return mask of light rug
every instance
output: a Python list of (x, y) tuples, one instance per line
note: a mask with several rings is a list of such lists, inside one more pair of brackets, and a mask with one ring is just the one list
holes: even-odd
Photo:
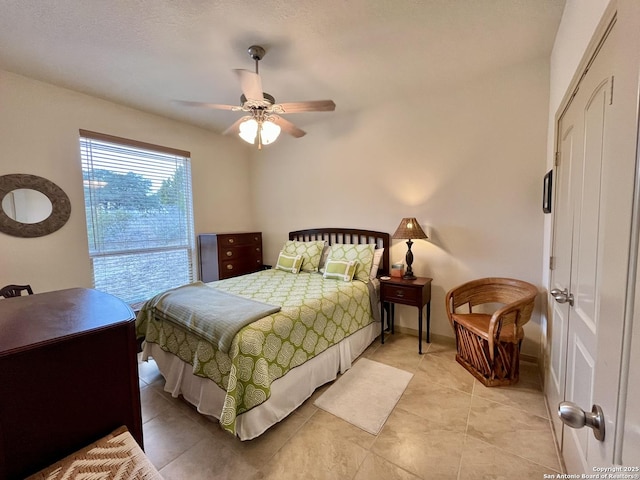
[(374, 435), (378, 434), (398, 401), (402, 395), (413, 375), (409, 372), (364, 358), (361, 358), (326, 391), (314, 402), (316, 406)]

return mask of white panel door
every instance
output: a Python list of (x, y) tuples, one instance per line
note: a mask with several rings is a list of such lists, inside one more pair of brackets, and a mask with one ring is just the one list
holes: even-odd
[[(588, 75), (584, 80), (570, 110), (576, 110), (574, 129), (580, 132), (579, 139), (583, 147), (579, 156), (574, 156), (571, 160), (575, 165), (571, 179), (576, 197), (574, 201), (573, 238), (571, 257), (571, 273), (569, 289), (575, 302), (569, 314), (567, 338), (568, 343), (567, 354), (566, 399), (585, 409), (590, 409), (594, 403), (601, 403), (606, 399), (593, 399), (597, 350), (597, 336), (599, 328), (606, 328), (606, 320), (599, 317), (599, 268), (602, 259), (600, 223), (602, 212), (601, 206), (602, 198), (601, 182), (603, 163), (603, 146), (607, 123), (610, 91), (611, 70), (606, 70), (601, 54), (607, 54), (609, 50), (601, 50)], [(574, 470), (590, 472), (588, 457), (589, 444), (597, 441), (590, 428), (576, 429), (565, 427), (563, 449), (566, 461)], [(612, 392), (612, 405), (616, 403), (616, 392)], [(613, 39), (609, 38), (604, 47), (611, 45)], [(612, 440), (611, 436), (604, 440)]]
[[(554, 264), (552, 273), (550, 290), (567, 290), (571, 282), (571, 253), (573, 240), (574, 198), (578, 196), (572, 190), (573, 182), (571, 181), (572, 169), (579, 170), (581, 166), (572, 160), (582, 158), (582, 143), (579, 138), (575, 139), (576, 130), (575, 125), (576, 109), (571, 109), (563, 115), (560, 126), (559, 152), (563, 158), (556, 167), (555, 172), (556, 195), (554, 210), (554, 219), (555, 223), (553, 248)], [(565, 392), (567, 365), (567, 342), (570, 306), (568, 302), (560, 303), (551, 298), (550, 304), (552, 322), (550, 322), (548, 334), (550, 338), (551, 351), (549, 365), (549, 373), (546, 384), (546, 392), (551, 409), (565, 399)], [(557, 437), (561, 443), (563, 429), (563, 424), (558, 416), (553, 411), (551, 416)]]
[(620, 351), (621, 332), (611, 336), (611, 329), (620, 323), (614, 319), (620, 303), (624, 303), (624, 293), (613, 301), (603, 297), (613, 284), (625, 286), (627, 272), (624, 268), (612, 273), (602, 260), (620, 254), (628, 259), (629, 237), (627, 228), (611, 232), (612, 218), (618, 215), (630, 215), (631, 199), (623, 205), (617, 206), (608, 201), (620, 175), (634, 177), (633, 164), (628, 171), (619, 171), (622, 165), (615, 162), (615, 150), (608, 141), (612, 126), (612, 99), (616, 29), (614, 25), (580, 82), (578, 90), (559, 121), (559, 164), (557, 168), (557, 188), (553, 251), (556, 265), (552, 272), (550, 300), (551, 312), (551, 351), (547, 379), (547, 395), (552, 411), (563, 398), (590, 412), (593, 404), (599, 404), (604, 412), (605, 435), (603, 440), (597, 440), (591, 428), (570, 428), (553, 419), (569, 473), (593, 473), (593, 468), (612, 464), (618, 389), (600, 387), (620, 378)]

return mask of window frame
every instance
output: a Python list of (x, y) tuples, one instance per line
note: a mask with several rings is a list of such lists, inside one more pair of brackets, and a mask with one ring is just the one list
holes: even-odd
[[(191, 154), (187, 151), (92, 131), (79, 128), (79, 141), (82, 173), (83, 179), (83, 195), (85, 214), (85, 222), (87, 241), (91, 243), (89, 231), (96, 217), (94, 209), (97, 205), (86, 198), (86, 190), (84, 186), (85, 177), (87, 170), (87, 164), (91, 161), (83, 150), (87, 147), (83, 143), (93, 141), (110, 143), (118, 147), (126, 148), (149, 152), (153, 154), (166, 155), (178, 157), (184, 161), (185, 168), (188, 174), (186, 190), (181, 190), (189, 204), (185, 217), (187, 230), (184, 237), (187, 245), (177, 246), (164, 246), (160, 247), (112, 249), (106, 251), (96, 251), (93, 245), (88, 244), (88, 250), (91, 267), (92, 286), (96, 289), (96, 271), (94, 267), (95, 259), (119, 255), (133, 255), (147, 253), (151, 254), (172, 251), (186, 250), (189, 264), (185, 266), (188, 271), (189, 283), (197, 280), (197, 261), (196, 242), (194, 225), (193, 198), (193, 186), (191, 170)], [(135, 307), (144, 302), (147, 298), (134, 299), (122, 299)], [(87, 218), (91, 210), (92, 219)]]

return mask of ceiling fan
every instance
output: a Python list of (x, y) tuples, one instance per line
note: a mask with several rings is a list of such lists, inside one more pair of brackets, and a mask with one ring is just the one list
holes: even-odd
[(258, 149), (275, 141), (282, 130), (296, 138), (303, 137), (307, 133), (279, 115), (283, 114), (322, 111), (335, 111), (335, 103), (331, 100), (325, 100), (298, 102), (276, 103), (275, 98), (262, 90), (262, 84), (258, 69), (259, 62), (266, 53), (264, 48), (257, 45), (248, 47), (248, 54), (255, 62), (255, 72), (243, 69), (235, 69), (243, 93), (240, 98), (241, 106), (188, 101), (178, 101), (183, 105), (244, 112), (248, 113), (234, 122), (223, 134), (238, 133), (241, 138), (247, 142), (253, 144), (257, 142)]

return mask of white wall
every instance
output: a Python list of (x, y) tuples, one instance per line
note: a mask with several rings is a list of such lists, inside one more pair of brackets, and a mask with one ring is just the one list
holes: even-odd
[[(311, 227), (357, 227), (394, 233), (402, 217), (415, 216), (430, 237), (430, 241), (416, 241), (412, 249), (415, 257), (413, 268), (417, 275), (432, 277), (432, 333), (453, 336), (444, 308), (444, 296), (449, 289), (465, 281), (486, 276), (510, 276), (540, 285), (542, 254), (542, 179), (545, 173), (548, 90), (548, 59), (540, 59), (479, 78), (465, 79), (409, 101), (403, 95), (395, 102), (393, 95), (379, 98), (369, 110), (350, 115), (340, 114), (340, 104), (335, 113), (306, 128), (308, 135), (300, 139), (285, 138), (259, 152), (254, 152), (252, 177), (257, 223), (264, 234), (266, 263), (274, 262), (288, 231)], [(539, 316), (538, 311), (526, 329), (525, 354), (538, 355), (540, 341)], [(397, 325), (417, 330), (416, 308), (398, 307)], [(406, 252), (405, 240), (393, 240), (391, 260), (403, 260)]]
[[(81, 128), (187, 150), (192, 152), (196, 232), (258, 229), (264, 231), (265, 263), (273, 263), (288, 231), (308, 227), (337, 226), (367, 228), (393, 233), (403, 216), (416, 216), (431, 239), (414, 243), (414, 273), (433, 278), (432, 332), (453, 336), (444, 311), (445, 292), (468, 279), (494, 275), (516, 277), (540, 285), (542, 257), (543, 217), (541, 206), (541, 184), (544, 176), (548, 95), (548, 59), (541, 59), (428, 92), (423, 98), (378, 98), (368, 111), (340, 115), (340, 110), (306, 127), (310, 134), (301, 139), (284, 138), (259, 152), (245, 149), (243, 142), (5, 72), (1, 75), (0, 103), (1, 173), (32, 173), (53, 180), (69, 194), (73, 209), (69, 223), (56, 233), (37, 239), (22, 239), (0, 234), (0, 251), (15, 253), (1, 256), (0, 283), (31, 283), (37, 291), (91, 285), (77, 137)], [(540, 349), (539, 311), (527, 327), (523, 354), (536, 355)], [(399, 307), (398, 325), (416, 330), (416, 309)], [(405, 241), (396, 240), (391, 247), (391, 260), (402, 260), (406, 252)]]
[(38, 292), (74, 287), (92, 287), (92, 281), (88, 252), (78, 137), (78, 129), (85, 129), (184, 150), (191, 151), (194, 201), (195, 232), (246, 230), (254, 229), (249, 184), (249, 166), (247, 150), (240, 142), (208, 131), (128, 108), (106, 101), (33, 80), (0, 70), (0, 174), (23, 173), (45, 177), (60, 186), (70, 198), (72, 210), (68, 223), (57, 232), (40, 238), (19, 238), (0, 233), (0, 285), (29, 283)]
[(554, 119), (563, 97), (574, 75), (601, 18), (611, 0), (566, 0), (565, 6), (552, 51), (550, 61), (550, 119), (550, 133), (553, 133)]

